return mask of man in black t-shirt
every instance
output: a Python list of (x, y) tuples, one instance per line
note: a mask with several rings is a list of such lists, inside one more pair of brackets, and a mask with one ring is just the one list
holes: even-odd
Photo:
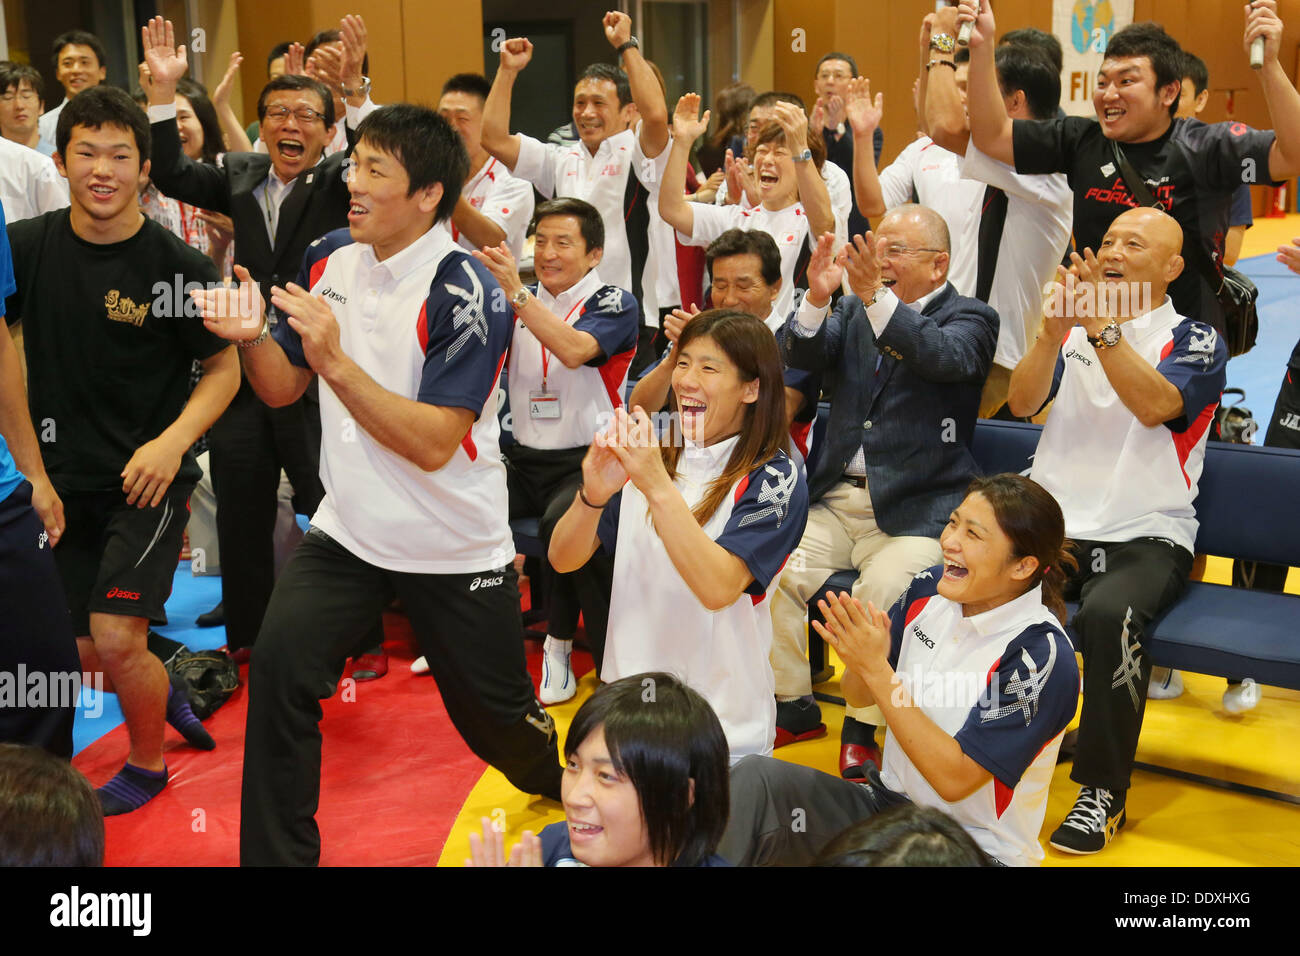
[[(6, 302), (6, 316), (24, 323), (30, 407), (46, 468), (67, 522), (55, 553), (85, 671), (105, 673), (105, 688), (117, 692), (131, 739), (126, 766), (98, 792), (106, 815), (133, 811), (161, 791), (167, 778), (162, 750), (164, 717), (192, 743), (209, 750), (215, 745), (189, 709), (184, 693), (169, 693), (166, 671), (146, 647), (150, 622), (163, 623), (188, 509), (188, 496), (200, 473), (189, 449), (235, 396), (240, 374), (235, 349), (207, 331), (185, 292), (186, 284), (218, 283), (220, 278), (211, 261), (141, 214), (136, 196), (149, 171), (150, 126), (143, 111), (120, 89), (100, 86), (72, 98), (59, 117), (55, 162), (70, 184), (71, 207), (8, 226), (17, 290)], [(190, 396), (188, 372), (197, 358), (205, 374)]]
[[(1074, 194), (1074, 232), (1076, 249), (1096, 248), (1116, 215), (1140, 203), (1124, 178), (1113, 150), (1116, 143), (1160, 206), (1178, 222), (1184, 233), (1183, 257), (1188, 266), (1168, 290), (1179, 313), (1223, 329), (1223, 315), (1215, 297), (1222, 280), (1222, 254), (1233, 194), (1244, 183), (1277, 183), (1300, 173), (1300, 97), (1277, 59), (1282, 30), (1275, 0), (1255, 0), (1246, 18), (1245, 48), (1257, 37), (1265, 38), (1264, 66), (1258, 73), (1275, 131), (1257, 131), (1241, 123), (1205, 124), (1196, 120), (1174, 118), (1181, 90), (1183, 55), (1178, 43), (1154, 23), (1133, 24), (1111, 36), (1093, 96), (1098, 122), (1079, 116), (1043, 121), (1009, 120), (998, 91), (993, 58), (993, 15), (986, 1), (972, 31), (969, 106), (972, 139), (981, 151), (1026, 173), (1066, 172)], [(974, 18), (976, 0), (961, 0), (959, 23)]]

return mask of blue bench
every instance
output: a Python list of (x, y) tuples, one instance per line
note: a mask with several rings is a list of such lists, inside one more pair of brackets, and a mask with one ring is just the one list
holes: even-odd
[[(1251, 677), (1259, 682), (1300, 690), (1300, 597), (1190, 581), (1183, 597), (1154, 624), (1146, 648), (1155, 663), (1192, 672), (1227, 677)], [(1195, 507), (1200, 521), (1196, 550), (1218, 556), (1293, 566), (1300, 565), (1300, 480), (1300, 451), (1217, 443), (1209, 443)], [(972, 451), (983, 473), (1023, 472), (1029, 469), (1042, 426), (1010, 422), (979, 420), (975, 432)], [(852, 570), (833, 573), (819, 593), (850, 590), (857, 576)], [(810, 657), (821, 640), (810, 632)], [(810, 605), (810, 620), (818, 619), (815, 605)]]

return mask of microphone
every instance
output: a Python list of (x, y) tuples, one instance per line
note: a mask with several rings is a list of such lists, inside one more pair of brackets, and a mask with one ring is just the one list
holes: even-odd
[(1250, 64), (1251, 68), (1257, 70), (1262, 69), (1264, 59), (1265, 39), (1262, 35), (1252, 40), (1250, 51)]
[[(966, 47), (969, 45), (970, 38), (973, 26), (973, 21), (966, 21), (960, 26), (956, 42), (959, 46)], [(982, 7), (982, 3), (977, 3), (977, 16)]]

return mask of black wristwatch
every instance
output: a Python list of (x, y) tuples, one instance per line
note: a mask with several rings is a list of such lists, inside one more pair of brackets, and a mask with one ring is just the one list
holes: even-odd
[(616, 48), (616, 54), (620, 56), (629, 48), (639, 48), (639, 42), (636, 37), (632, 37), (627, 41)]

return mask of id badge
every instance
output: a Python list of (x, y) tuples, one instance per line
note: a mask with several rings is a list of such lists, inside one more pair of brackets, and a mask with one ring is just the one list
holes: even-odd
[(560, 403), (558, 394), (540, 390), (531, 390), (529, 394), (529, 408), (530, 418), (534, 420), (558, 420), (561, 416)]

